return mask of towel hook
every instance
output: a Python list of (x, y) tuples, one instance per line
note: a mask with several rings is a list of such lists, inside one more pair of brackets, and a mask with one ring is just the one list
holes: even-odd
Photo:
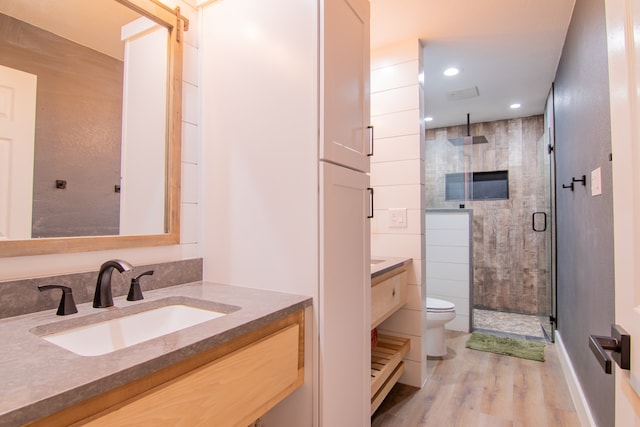
[(572, 177), (572, 183), (581, 182), (583, 186), (586, 186), (586, 175), (582, 175), (582, 177), (581, 179), (577, 179), (574, 177)]

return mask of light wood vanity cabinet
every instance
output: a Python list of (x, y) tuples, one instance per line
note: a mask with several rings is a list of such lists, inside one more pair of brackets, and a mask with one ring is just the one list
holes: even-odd
[[(404, 365), (402, 361), (410, 349), (410, 340), (403, 338), (386, 335), (378, 335), (376, 346), (371, 349), (371, 413), (374, 413), (404, 371)], [(407, 302), (408, 290), (408, 274), (406, 270), (406, 264), (401, 264), (400, 266), (372, 278), (371, 282), (372, 320), (372, 330), (393, 314)]]
[(304, 311), (299, 311), (259, 329), (191, 358), (46, 418), (31, 424), (35, 426), (79, 425), (88, 426), (129, 426), (152, 425), (227, 426), (248, 425), (265, 413), (302, 384), (304, 380)]
[(371, 287), (371, 298), (372, 304), (371, 313), (372, 321), (371, 328), (376, 327), (394, 313), (407, 302), (407, 273), (405, 265), (402, 266), (372, 278)]

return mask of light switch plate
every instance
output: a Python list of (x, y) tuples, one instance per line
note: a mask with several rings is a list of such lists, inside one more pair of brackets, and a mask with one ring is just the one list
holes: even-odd
[(599, 167), (591, 172), (591, 195), (594, 196), (601, 195), (602, 193), (601, 172), (601, 168)]
[(389, 227), (407, 227), (407, 208), (389, 208)]

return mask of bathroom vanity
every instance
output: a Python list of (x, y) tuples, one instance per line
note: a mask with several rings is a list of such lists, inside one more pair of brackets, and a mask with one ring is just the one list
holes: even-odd
[[(377, 257), (373, 256), (371, 262), (371, 297), (372, 329), (376, 327), (402, 307), (407, 302), (408, 290), (408, 276), (407, 269), (412, 260), (407, 258), (399, 258)], [(377, 335), (372, 338), (371, 363), (371, 413), (373, 414), (380, 405), (393, 386), (398, 380), (404, 371), (403, 359), (410, 349), (410, 340), (389, 335)]]
[[(191, 425), (248, 425), (269, 410), (304, 382), (304, 310), (311, 305), (311, 299), (307, 297), (205, 282), (195, 282), (146, 292), (144, 301), (129, 302), (123, 297), (115, 298), (115, 308), (95, 309), (89, 304), (79, 304), (77, 314), (57, 317), (54, 310), (32, 313), (0, 320), (0, 333), (5, 344), (0, 348), (0, 376), (4, 385), (0, 390), (0, 426), (28, 425), (32, 426), (93, 425), (134, 425), (182, 422)], [(42, 338), (57, 332), (68, 331), (83, 325), (107, 321), (164, 306), (169, 304), (219, 312), (219, 317), (183, 329), (99, 355), (82, 356)]]

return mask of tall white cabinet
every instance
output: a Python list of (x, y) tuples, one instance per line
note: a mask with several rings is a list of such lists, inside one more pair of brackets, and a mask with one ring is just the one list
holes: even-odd
[(202, 4), (201, 77), (202, 204), (201, 217), (203, 234), (201, 246), (205, 279), (236, 285), (309, 295), (315, 300), (306, 317), (305, 385), (264, 416), (266, 425), (291, 426), (362, 426), (370, 423), (370, 267), (369, 216), (371, 205), (369, 188), (369, 106), (369, 0), (269, 0), (235, 0)]

